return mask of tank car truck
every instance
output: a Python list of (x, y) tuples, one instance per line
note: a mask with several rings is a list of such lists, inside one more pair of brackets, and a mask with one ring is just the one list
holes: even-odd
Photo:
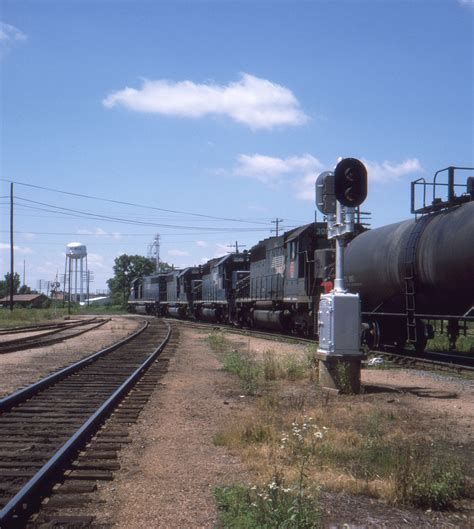
[(432, 182), (428, 182), (422, 177), (411, 184), (411, 211), (415, 218), (365, 232), (352, 240), (345, 250), (345, 278), (347, 289), (360, 293), (364, 321), (371, 326), (365, 337), (369, 347), (376, 347), (381, 344), (395, 346), (401, 350), (408, 341), (420, 354), (425, 349), (427, 341), (433, 334), (432, 321), (446, 326), (451, 349), (454, 349), (461, 329), (466, 332), (467, 323), (474, 320), (474, 176), (465, 177), (467, 171), (474, 173), (474, 168), (449, 167), (436, 173)]

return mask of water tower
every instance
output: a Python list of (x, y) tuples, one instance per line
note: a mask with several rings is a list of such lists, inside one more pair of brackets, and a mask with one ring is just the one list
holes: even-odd
[(69, 298), (74, 301), (79, 302), (84, 301), (84, 281), (85, 277), (84, 270), (87, 272), (87, 250), (86, 246), (78, 242), (72, 242), (66, 245), (65, 277), (65, 286), (64, 290), (66, 291), (66, 275), (68, 278), (68, 286)]

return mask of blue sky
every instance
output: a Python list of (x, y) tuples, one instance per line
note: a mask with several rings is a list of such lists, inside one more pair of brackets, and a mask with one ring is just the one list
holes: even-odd
[[(320, 171), (331, 169), (340, 155), (362, 158), (369, 169), (369, 197), (363, 209), (371, 211), (373, 227), (409, 217), (409, 181), (450, 165), (473, 166), (473, 27), (474, 5), (473, 0), (401, 1), (146, 2), (3, 1), (0, 17), (1, 116), (1, 179), (173, 211), (169, 212), (83, 198), (16, 184), (16, 259), (20, 276), (26, 260), (26, 282), (35, 288), (39, 279), (50, 280), (64, 268), (64, 247), (70, 241), (81, 241), (88, 246), (90, 267), (96, 278), (91, 290), (102, 289), (112, 273), (113, 259), (122, 253), (146, 255), (155, 233), (161, 233), (161, 258), (178, 266), (195, 264), (224, 253), (234, 240), (249, 247), (270, 234), (271, 219), (282, 218), (287, 228), (309, 222), (314, 218), (314, 182)], [(9, 269), (8, 200), (1, 198), (0, 276)], [(8, 196), (9, 184), (2, 180), (0, 196)], [(105, 217), (121, 218), (121, 222), (108, 221)]]

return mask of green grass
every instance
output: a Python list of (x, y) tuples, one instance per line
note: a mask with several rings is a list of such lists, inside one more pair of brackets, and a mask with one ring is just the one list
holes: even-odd
[[(449, 352), (449, 342), (448, 337), (444, 334), (436, 334), (434, 338), (428, 341), (426, 349), (430, 350), (442, 352)], [(469, 353), (474, 351), (474, 336), (471, 329), (471, 334), (467, 334), (466, 336), (460, 335), (457, 340), (456, 345), (456, 351), (462, 353)]]

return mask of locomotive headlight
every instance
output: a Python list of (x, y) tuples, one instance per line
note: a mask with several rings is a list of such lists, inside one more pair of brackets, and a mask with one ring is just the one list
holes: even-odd
[(335, 197), (343, 206), (350, 207), (356, 207), (363, 203), (367, 196), (367, 171), (365, 166), (360, 160), (353, 158), (344, 158), (337, 165), (334, 172), (334, 179)]

